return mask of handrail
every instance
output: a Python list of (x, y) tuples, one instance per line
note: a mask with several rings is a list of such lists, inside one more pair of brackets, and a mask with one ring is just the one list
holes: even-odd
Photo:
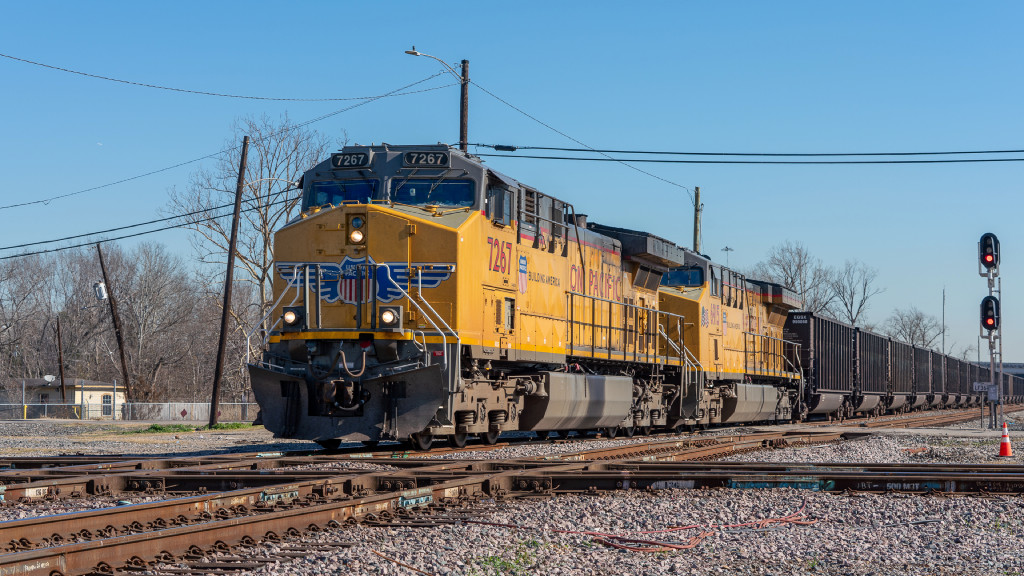
[[(782, 349), (781, 353), (775, 349), (767, 350), (763, 346), (761, 350), (744, 351), (745, 356), (761, 353), (773, 358), (777, 358), (781, 360), (781, 364), (792, 372), (798, 373), (802, 379), (802, 366), (795, 365), (785, 352), (787, 346), (792, 346), (796, 352), (797, 361), (799, 362), (799, 354), (800, 344), (796, 342), (787, 340), (764, 334), (760, 334), (749, 332), (744, 332), (744, 336), (750, 336), (755, 341), (759, 339), (776, 343), (781, 344)], [(746, 357), (743, 362), (748, 362)], [(748, 371), (751, 368), (747, 366)], [(744, 344), (746, 347), (746, 339)]]
[[(661, 337), (671, 343), (681, 366), (686, 363), (681, 340), (673, 341), (663, 332), (659, 333), (659, 327), (663, 331), (662, 323), (675, 319), (680, 335), (686, 318), (670, 312), (567, 290), (565, 294), (567, 301), (566, 320), (570, 349), (589, 348), (593, 355), (600, 349), (606, 350), (609, 356), (621, 355), (624, 360), (640, 361), (642, 357), (672, 357), (670, 351), (661, 349)], [(618, 314), (621, 325), (612, 320)], [(601, 310), (597, 310), (597, 303), (602, 303)], [(578, 331), (583, 340), (577, 339)], [(631, 325), (629, 321), (635, 321), (637, 325)]]
[[(246, 336), (246, 364), (250, 362), (251, 348), (249, 343), (251, 338), (261, 327), (264, 321), (266, 321), (280, 303), (288, 290), (283, 290), (281, 295), (268, 310), (267, 312)], [(266, 331), (266, 337), (262, 341), (262, 346), (265, 348), (269, 339), (270, 334), (281, 320), (279, 317)], [(288, 306), (292, 306), (298, 300), (300, 293), (297, 285), (295, 297)]]
[(664, 330), (660, 323), (657, 326), (659, 334), (663, 337), (670, 346), (676, 351), (677, 355), (680, 359), (684, 359), (685, 356), (681, 349), (668, 336)]
[[(404, 297), (419, 310), (436, 331), (446, 337), (448, 335), (440, 329), (437, 324), (398, 283), (392, 276), (392, 272), (388, 264), (382, 263), (375, 266), (384, 268), (388, 276), (388, 278)], [(438, 315), (438, 319), (441, 323), (456, 339), (461, 350), (461, 340), (458, 335), (446, 324), (442, 318)], [(447, 345), (442, 346), (442, 358), (443, 366), (442, 370), (447, 370), (448, 365), (447, 360)], [(424, 302), (435, 314), (437, 314), (425, 299)]]

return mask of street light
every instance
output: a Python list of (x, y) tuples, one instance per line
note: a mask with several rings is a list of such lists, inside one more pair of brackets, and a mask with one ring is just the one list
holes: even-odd
[(468, 87), (469, 83), (468, 68), (468, 60), (461, 60), (461, 76), (456, 72), (454, 68), (444, 61), (434, 56), (417, 51), (414, 46), (409, 50), (404, 53), (415, 56), (424, 56), (432, 59), (440, 63), (454, 76), (460, 81), (461, 88), (460, 111), (460, 135), (459, 148), (465, 153), (468, 149)]

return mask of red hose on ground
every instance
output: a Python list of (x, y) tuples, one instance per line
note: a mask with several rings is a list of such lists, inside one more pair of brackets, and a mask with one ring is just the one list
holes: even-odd
[(812, 525), (819, 520), (807, 518), (805, 513), (806, 503), (805, 501), (798, 510), (782, 517), (761, 519), (751, 522), (703, 527), (698, 524), (672, 527), (656, 530), (634, 531), (638, 534), (652, 534), (667, 533), (702, 528), (699, 534), (690, 538), (685, 544), (680, 544), (633, 538), (620, 534), (615, 534), (593, 531), (558, 529), (543, 530), (538, 528), (502, 523), (468, 520), (464, 523), (522, 530), (534, 530), (553, 533), (592, 536), (594, 542), (618, 549), (641, 552), (662, 552), (695, 548), (704, 540), (718, 531), (737, 528), (752, 527), (763, 529), (774, 524)]

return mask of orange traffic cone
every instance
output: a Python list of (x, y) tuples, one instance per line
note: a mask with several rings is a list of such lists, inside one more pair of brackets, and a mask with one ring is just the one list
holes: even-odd
[(1003, 426), (1003, 431), (1002, 440), (1001, 440), (999, 457), (1004, 457), (1008, 458), (1013, 456), (1011, 443), (1008, 434), (1007, 424), (1004, 421)]

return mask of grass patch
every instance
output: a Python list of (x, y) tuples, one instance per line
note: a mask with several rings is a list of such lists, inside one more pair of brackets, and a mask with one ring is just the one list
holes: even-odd
[[(538, 540), (530, 540), (516, 545), (515, 549), (511, 551), (511, 558), (493, 555), (476, 559), (483, 571), (483, 576), (526, 576), (532, 573), (537, 559), (537, 550), (543, 546)], [(474, 570), (472, 574), (476, 575), (481, 573)]]
[(149, 427), (124, 431), (125, 434), (136, 434), (161, 433), (192, 432), (196, 430), (195, 426), (179, 424), (170, 424), (166, 425), (160, 424), (152, 424)]
[(230, 422), (228, 423), (219, 423), (215, 425), (211, 428), (209, 427), (203, 427), (203, 429), (222, 430), (247, 429), (254, 427), (251, 423), (245, 422)]

